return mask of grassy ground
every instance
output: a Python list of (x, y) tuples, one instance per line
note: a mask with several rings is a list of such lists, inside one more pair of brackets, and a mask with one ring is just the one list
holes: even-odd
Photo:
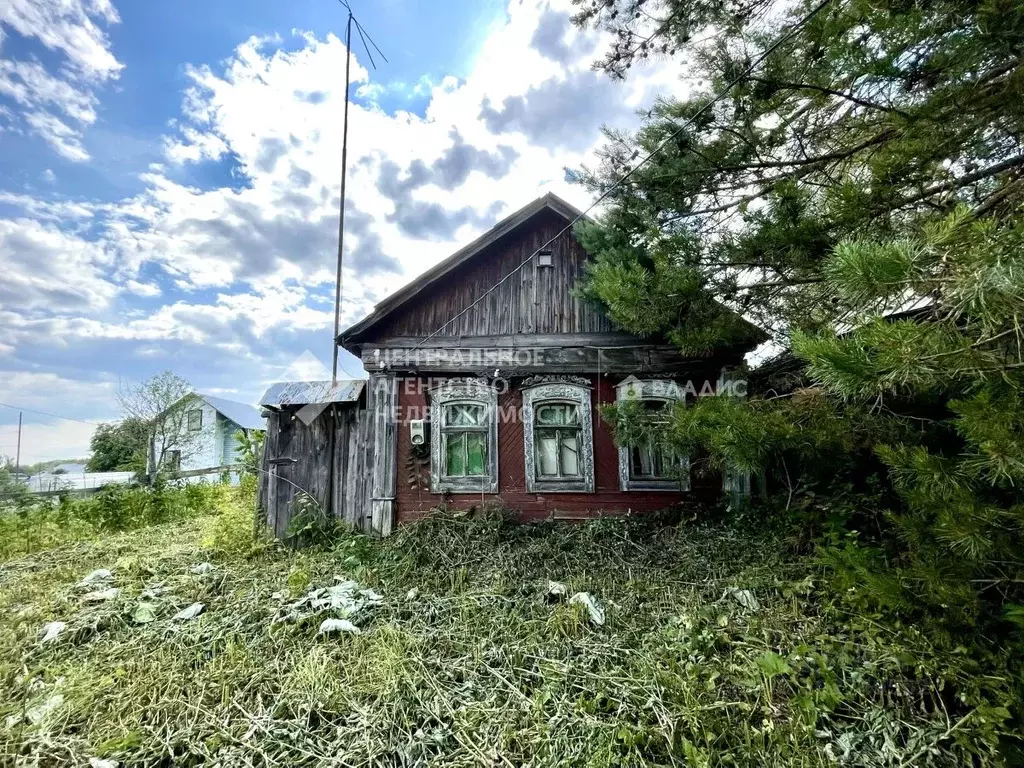
[[(740, 533), (736, 527), (627, 521), (561, 526), (507, 526), (498, 521), (435, 520), (407, 527), (384, 543), (345, 537), (333, 548), (299, 552), (245, 542), (246, 515), (236, 508), (222, 515), (182, 521), (65, 545), (0, 563), (0, 765), (88, 765), (90, 758), (117, 760), (122, 765), (686, 765), (960, 765), (966, 748), (982, 749), (966, 717), (939, 692), (942, 665), (913, 630), (881, 630), (866, 619), (857, 627), (820, 593), (811, 567), (786, 557), (783, 545), (765, 532)], [(376, 591), (356, 598), (366, 606), (346, 617), (361, 631), (318, 635), (322, 620), (346, 614), (342, 606), (312, 616), (309, 603), (288, 609), (312, 590), (345, 581)], [(597, 625), (585, 606), (566, 599), (585, 591), (598, 600), (606, 622)], [(112, 579), (89, 588), (75, 585), (98, 567), (112, 570)], [(54, 640), (41, 642), (43, 627), (54, 620), (67, 623)], [(107, 601), (88, 602), (85, 593), (115, 587), (121, 592)], [(206, 610), (191, 621), (171, 617), (198, 601)], [(566, 595), (549, 595), (549, 579), (564, 583)], [(208, 562), (214, 569), (193, 574), (192, 567)], [(299, 620), (273, 622), (293, 610)]]

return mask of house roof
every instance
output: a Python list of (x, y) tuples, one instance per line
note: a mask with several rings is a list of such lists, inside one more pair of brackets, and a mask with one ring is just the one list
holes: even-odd
[(260, 399), (260, 405), (274, 407), (292, 405), (324, 404), (356, 401), (365, 386), (365, 379), (339, 380), (335, 385), (330, 381), (305, 381), (283, 382), (273, 384)]
[(340, 333), (336, 341), (342, 344), (364, 334), (393, 311), (403, 305), (456, 268), (470, 259), (544, 210), (550, 210), (570, 221), (582, 216), (582, 212), (553, 193), (547, 193), (510, 215), (472, 242), (437, 264), (377, 304), (369, 315)]
[(265, 422), (259, 410), (255, 407), (238, 402), (195, 392), (195, 396), (203, 400), (211, 407), (243, 429), (258, 429), (262, 430), (266, 428)]

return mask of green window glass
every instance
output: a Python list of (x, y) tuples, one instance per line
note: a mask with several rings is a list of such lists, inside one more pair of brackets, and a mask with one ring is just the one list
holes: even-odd
[(579, 478), (581, 474), (580, 465), (580, 440), (581, 426), (578, 405), (563, 403), (544, 403), (536, 406), (534, 422), (535, 468), (537, 479)]
[(444, 475), (448, 477), (482, 477), (487, 475), (487, 434), (488, 426), (485, 406), (481, 404), (465, 403), (452, 403), (444, 406), (442, 413), (443, 424), (442, 429), (444, 464)]

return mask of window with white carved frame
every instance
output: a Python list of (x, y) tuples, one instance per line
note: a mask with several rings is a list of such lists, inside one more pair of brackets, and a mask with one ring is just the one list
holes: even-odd
[(431, 392), (431, 490), (435, 493), (496, 493), (498, 484), (497, 443), (497, 391), (484, 381), (475, 379), (452, 379)]
[[(689, 458), (678, 454), (652, 436), (636, 444), (619, 446), (619, 470), (620, 488), (624, 491), (690, 491)], [(617, 386), (617, 402), (638, 401), (646, 412), (649, 419), (655, 422), (668, 420), (674, 403), (685, 402), (685, 392), (673, 382), (666, 380), (640, 380), (630, 377)]]
[(541, 378), (535, 381), (527, 380), (522, 389), (527, 492), (594, 492), (594, 473), (591, 390), (585, 380), (554, 380)]

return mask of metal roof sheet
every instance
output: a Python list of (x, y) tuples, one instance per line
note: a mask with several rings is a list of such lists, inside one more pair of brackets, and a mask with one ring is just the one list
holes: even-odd
[(239, 402), (200, 393), (196, 393), (196, 396), (202, 399), (210, 406), (243, 429), (253, 429), (266, 430), (266, 424), (258, 408)]
[(260, 400), (260, 405), (269, 406), (303, 405), (318, 403), (332, 403), (353, 402), (357, 400), (365, 385), (365, 379), (339, 380), (335, 385), (330, 381), (307, 381), (281, 382), (272, 384)]

